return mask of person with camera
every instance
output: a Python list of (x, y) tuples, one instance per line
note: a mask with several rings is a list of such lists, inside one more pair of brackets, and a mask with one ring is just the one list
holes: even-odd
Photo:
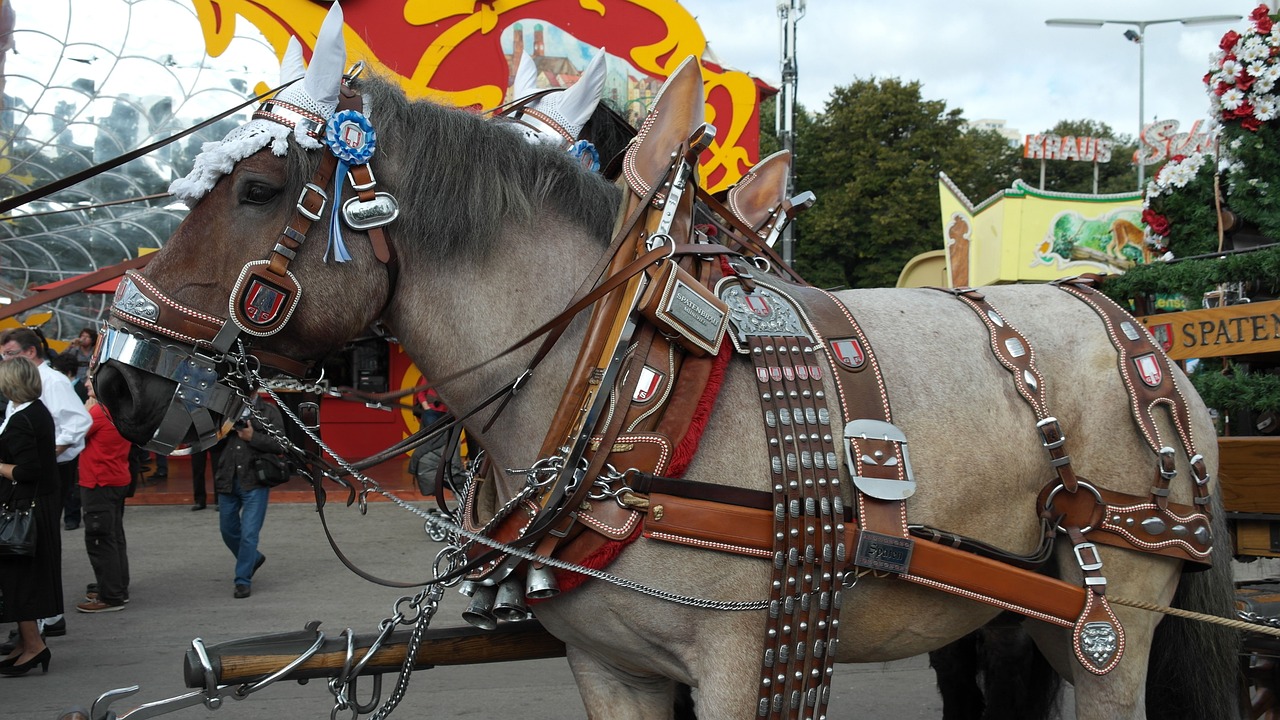
[(235, 557), (234, 598), (241, 599), (250, 597), (252, 577), (267, 559), (258, 550), (259, 537), (268, 506), (270, 488), (288, 478), (281, 476), (283, 447), (263, 426), (257, 418), (262, 416), (273, 428), (283, 428), (280, 410), (259, 396), (254, 396), (253, 413), (247, 409), (227, 435), (214, 472), (215, 490), (218, 495), (219, 518), (222, 538)]

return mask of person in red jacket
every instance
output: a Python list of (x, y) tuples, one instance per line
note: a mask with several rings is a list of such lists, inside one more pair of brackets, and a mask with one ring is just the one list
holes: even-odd
[(86, 382), (89, 398), (87, 404), (92, 422), (85, 439), (85, 447), (80, 456), (79, 481), (84, 519), (86, 549), (96, 578), (96, 592), (90, 592), (84, 601), (76, 606), (79, 612), (96, 613), (122, 610), (129, 599), (129, 572), (123, 514), (131, 480), (128, 457), (132, 444), (120, 435), (103, 406), (97, 402), (91, 383)]

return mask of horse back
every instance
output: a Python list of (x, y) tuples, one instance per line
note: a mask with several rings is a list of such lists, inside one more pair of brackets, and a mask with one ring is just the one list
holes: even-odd
[[(993, 354), (988, 332), (973, 310), (949, 294), (929, 289), (864, 289), (835, 294), (860, 325), (879, 364), (894, 421), (907, 437), (917, 490), (905, 503), (909, 522), (928, 525), (982, 540), (1018, 554), (1033, 551), (1040, 537), (1036, 495), (1056, 477), (1036, 427), (1037, 416), (1019, 394), (1010, 375)], [(1066, 448), (1077, 475), (1101, 487), (1142, 497), (1149, 489), (1157, 462), (1133, 418), (1128, 394), (1118, 368), (1118, 355), (1098, 314), (1062, 289), (1046, 285), (1012, 285), (981, 289), (989, 301), (1028, 341), (1046, 386), (1047, 412), (1058, 419), (1066, 435)], [(760, 412), (748, 363), (734, 363), (727, 374), (724, 391), (689, 475), (720, 483), (757, 487), (768, 474), (762, 433), (757, 441), (748, 425)], [(1208, 415), (1184, 374), (1174, 369), (1177, 386), (1190, 405), (1193, 434), (1212, 474), (1216, 467), (1214, 434)], [(1185, 453), (1178, 453), (1179, 482), (1173, 482), (1173, 502), (1190, 503), (1192, 494)], [(1156, 412), (1163, 444), (1177, 446), (1176, 433), (1164, 412)], [(827, 378), (832, 418), (839, 418), (835, 390)]]

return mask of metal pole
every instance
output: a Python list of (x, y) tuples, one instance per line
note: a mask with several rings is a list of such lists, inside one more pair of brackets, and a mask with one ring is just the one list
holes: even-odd
[[(794, 123), (795, 101), (798, 73), (796, 54), (796, 23), (804, 13), (806, 0), (778, 0), (777, 9), (781, 23), (780, 32), (780, 52), (781, 80), (776, 109), (775, 127), (782, 149), (792, 153), (793, 161), (787, 176), (786, 197), (794, 196)], [(780, 239), (782, 260), (788, 264), (793, 264), (794, 248), (794, 228), (789, 222), (784, 228)]]
[(1139, 95), (1138, 110), (1139, 114), (1138, 135), (1138, 152), (1137, 156), (1138, 168), (1138, 192), (1144, 192), (1145, 166), (1142, 156), (1142, 131), (1145, 120), (1145, 30), (1147, 23), (1143, 22), (1137, 22), (1139, 36), (1138, 40), (1140, 60), (1139, 67)]

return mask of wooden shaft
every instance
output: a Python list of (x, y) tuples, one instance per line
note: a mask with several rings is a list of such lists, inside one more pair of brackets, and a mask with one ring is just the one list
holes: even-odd
[[(425, 669), (437, 665), (459, 665), (563, 657), (566, 653), (564, 643), (552, 636), (535, 619), (523, 622), (503, 624), (497, 629), (489, 631), (470, 626), (429, 628), (425, 631), (414, 662), (414, 669)], [(286, 666), (314, 644), (316, 636), (310, 629), (293, 632), (245, 638), (209, 646), (206, 650), (218, 685), (237, 684), (259, 680)], [(341, 634), (327, 634), (318, 652), (281, 679), (292, 680), (337, 677), (342, 671), (347, 657), (347, 638)], [(405, 660), (411, 630), (394, 631), (359, 674), (369, 675), (398, 671)], [(184, 679), (189, 688), (205, 687), (205, 679), (199, 658), (194, 649), (189, 649), (184, 657)], [(377, 636), (356, 635), (352, 664), (359, 663)]]

